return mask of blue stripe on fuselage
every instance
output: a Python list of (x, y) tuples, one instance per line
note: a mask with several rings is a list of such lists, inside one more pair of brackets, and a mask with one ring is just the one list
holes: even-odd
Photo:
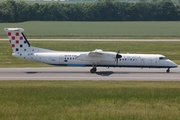
[(67, 64), (67, 66), (78, 66), (82, 67), (86, 65), (84, 64)]
[[(138, 66), (124, 65), (97, 65), (97, 67), (130, 67), (143, 68), (175, 68), (178, 66)], [(81, 67), (92, 67), (92, 64), (52, 64), (50, 65), (59, 66), (73, 66), (76, 67), (74, 66)]]

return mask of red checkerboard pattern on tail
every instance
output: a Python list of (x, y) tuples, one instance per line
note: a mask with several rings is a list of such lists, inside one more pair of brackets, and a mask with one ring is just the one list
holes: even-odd
[(14, 53), (13, 55), (22, 56), (26, 55), (29, 56), (35, 54), (33, 53), (42, 52), (40, 53), (45, 52), (53, 52), (55, 51), (41, 48), (39, 48), (31, 46), (30, 45), (23, 32), (25, 30), (22, 28), (4, 28), (4, 30), (6, 33), (8, 37), (12, 48)]
[(23, 33), (24, 29), (20, 28), (7, 28), (3, 29), (5, 30), (8, 36), (9, 40), (10, 43), (14, 53), (26, 52), (30, 52), (30, 46), (28, 42), (24, 36)]

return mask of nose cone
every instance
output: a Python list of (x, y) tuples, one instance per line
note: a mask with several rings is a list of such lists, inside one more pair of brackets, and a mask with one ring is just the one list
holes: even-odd
[(174, 68), (178, 67), (178, 65), (172, 61), (168, 62), (171, 64), (168, 65), (172, 68)]

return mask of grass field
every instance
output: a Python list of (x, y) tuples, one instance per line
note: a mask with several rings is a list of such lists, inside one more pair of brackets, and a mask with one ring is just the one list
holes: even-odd
[(173, 22), (52, 22), (34, 21), (30, 21), (32, 22), (12, 23), (0, 23), (0, 38), (7, 38), (4, 31), (2, 30), (6, 27), (20, 27), (25, 29), (25, 33), (28, 38), (167, 38), (180, 38), (180, 32), (179, 27), (180, 29), (180, 23), (179, 21)]
[[(92, 51), (99, 48), (105, 51), (112, 51), (116, 52), (119, 47), (120, 47), (121, 51), (121, 53), (128, 53), (153, 54), (162, 54), (164, 55), (178, 64), (180, 64), (180, 42), (114, 42), (110, 41), (98, 42), (77, 42), (73, 41), (69, 42), (62, 41), (56, 42), (58, 41), (40, 41), (42, 42), (36, 41), (30, 41), (31, 45), (38, 47), (61, 51)], [(16, 58), (11, 55), (12, 53), (12, 51), (9, 41), (0, 41), (0, 67), (39, 67), (46, 66), (47, 68), (47, 65), (40, 63), (30, 61), (21, 59), (20, 58)]]
[(180, 82), (133, 82), (105, 81), (0, 81), (0, 119), (3, 120), (45, 120), (148, 120), (178, 120), (180, 117)]

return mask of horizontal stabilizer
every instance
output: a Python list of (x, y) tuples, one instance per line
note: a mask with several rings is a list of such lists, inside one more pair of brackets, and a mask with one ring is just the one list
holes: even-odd
[(5, 32), (10, 31), (8, 32), (12, 31), (15, 31), (24, 32), (24, 29), (22, 28), (4, 28), (4, 31), (7, 31)]

